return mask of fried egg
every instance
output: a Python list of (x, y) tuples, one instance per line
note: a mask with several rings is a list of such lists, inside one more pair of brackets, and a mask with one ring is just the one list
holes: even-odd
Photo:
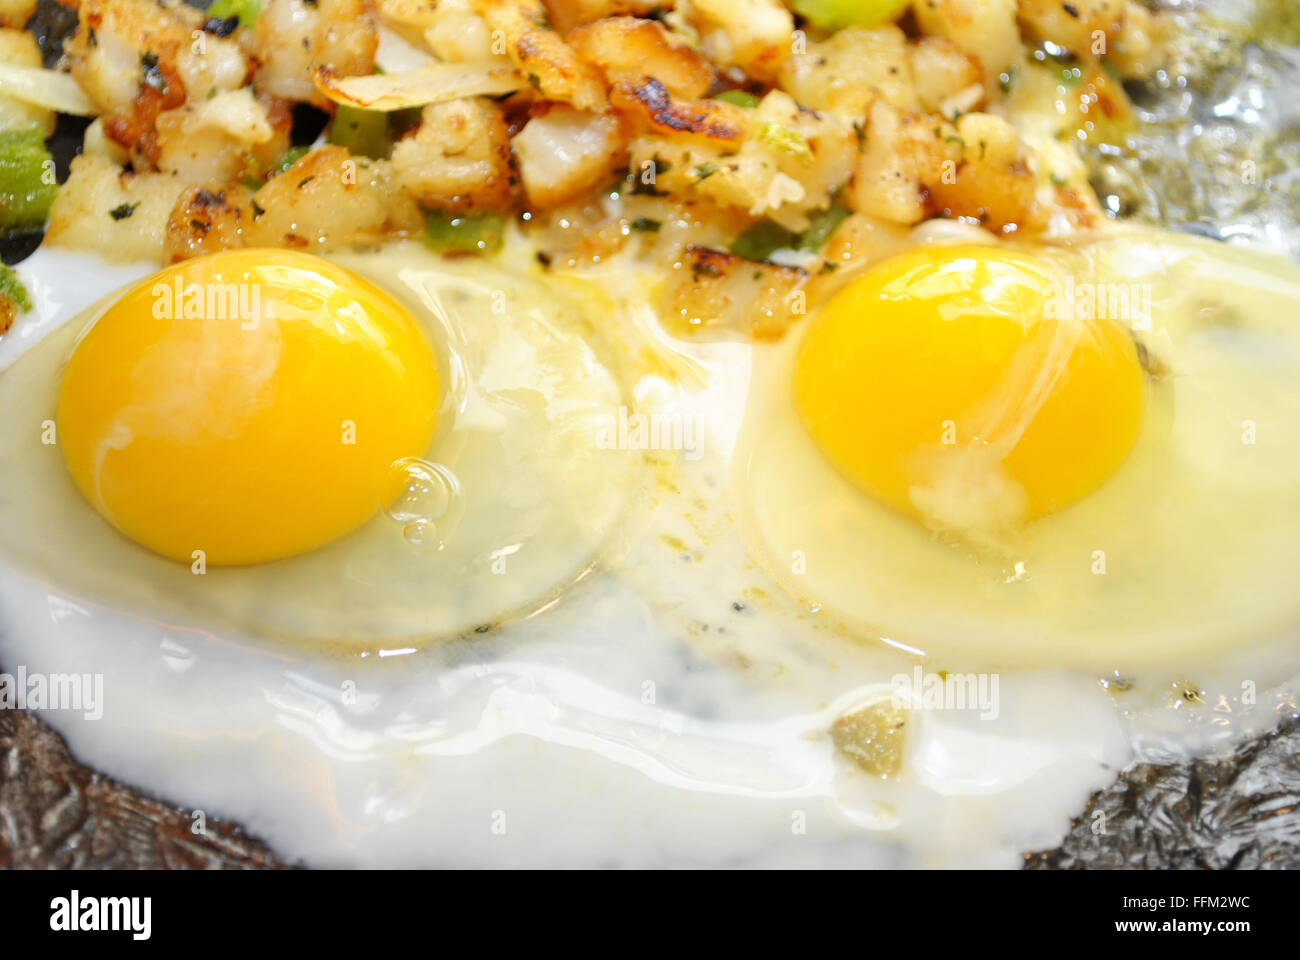
[(558, 287), (475, 263), (449, 272), (425, 251), (390, 248), (378, 254), (353, 254), (331, 262), (293, 251), (233, 251), (183, 262), (137, 284), (46, 337), (0, 378), (5, 407), (32, 411), (0, 426), (0, 458), (15, 479), (0, 507), (10, 546), (34, 566), (91, 595), (303, 641), (366, 644), (451, 635), (539, 606), (586, 570), (609, 537), (637, 480), (633, 459), (603, 456), (591, 441), (603, 418), (627, 403), (615, 353), (603, 344), (582, 305)]
[(1300, 332), (1288, 320), (1300, 314), (1300, 278), (1292, 266), (1269, 256), (1175, 238), (1125, 234), (1070, 250), (969, 246), (923, 247), (877, 264), (771, 350), (758, 351), (737, 480), (752, 544), (790, 592), (877, 635), (953, 662), (1072, 666), (1102, 670), (1191, 661), (1276, 636), (1300, 620), (1300, 605), (1285, 584), (1300, 555), (1300, 459), (1290, 441), (1300, 423)]

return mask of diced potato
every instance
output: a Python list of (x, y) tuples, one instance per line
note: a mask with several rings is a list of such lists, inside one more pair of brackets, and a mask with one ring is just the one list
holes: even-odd
[(546, 9), (540, 0), (483, 0), (482, 14), (491, 31), (499, 31), (505, 45), (505, 52), (539, 92), (548, 99), (566, 102), (581, 110), (602, 112), (606, 104), (605, 83), (597, 70), (579, 58), (573, 49), (550, 27)]
[(156, 122), (158, 153), (156, 164), (160, 171), (177, 173), (185, 183), (219, 183), (234, 179), (245, 164), (244, 158), (250, 155), (263, 162), (268, 162), (288, 147), (287, 124), (276, 137), (265, 107), (254, 98), (249, 87), (198, 101), (159, 115)]
[[(177, 57), (191, 42), (190, 29), (166, 8), (150, 0), (81, 0), (78, 9), (79, 20), (76, 32), (65, 41), (64, 50), (73, 76), (94, 103), (105, 112), (115, 110), (132, 111), (141, 86), (143, 57), (152, 57), (160, 73), (178, 86)], [(177, 105), (184, 100), (184, 91), (177, 91)]]
[(600, 68), (607, 80), (634, 83), (648, 76), (660, 81), (672, 96), (690, 99), (703, 97), (713, 82), (714, 74), (710, 65), (699, 53), (671, 34), (657, 22), (627, 17), (615, 17), (580, 27), (570, 36), (570, 42), (579, 56)]
[(631, 124), (636, 131), (721, 150), (730, 150), (738, 147), (744, 135), (746, 120), (744, 109), (716, 100), (674, 99), (659, 80), (647, 77), (638, 82), (618, 82), (611, 89), (610, 102)]
[(962, 116), (957, 123), (957, 132), (960, 139), (961, 159), (952, 177), (927, 178), (932, 202), (936, 208), (955, 216), (973, 217), (990, 229), (1023, 228), (1034, 223), (1036, 179), (1025, 158), (1016, 128), (1003, 118), (985, 113), (973, 113)]
[(804, 288), (808, 278), (803, 270), (766, 263), (756, 263), (725, 252), (692, 246), (687, 249), (681, 271), (675, 272), (666, 288), (661, 310), (667, 323), (681, 333), (741, 333), (762, 340), (778, 340), (806, 311)]
[(909, 49), (916, 99), (923, 112), (940, 113), (950, 118), (953, 113), (947, 107), (974, 87), (979, 86), (973, 100), (966, 100), (960, 112), (970, 112), (978, 107), (984, 99), (983, 77), (978, 60), (962, 52), (948, 39), (937, 37), (925, 37)]
[(391, 29), (408, 42), (417, 46), (424, 44), (426, 31), (441, 19), (450, 19), (449, 15), (472, 15), (472, 4), (467, 0), (375, 0), (376, 13), (380, 24)]
[(917, 115), (900, 111), (883, 101), (877, 101), (872, 107), (863, 151), (859, 160), (849, 196), (851, 207), (857, 212), (895, 223), (910, 224), (918, 222), (925, 217), (926, 182), (942, 178), (945, 170), (955, 170), (959, 158), (945, 142), (946, 133), (937, 118), (925, 119)]
[(33, 34), (19, 28), (0, 28), (0, 62), (32, 67), (42, 67), (42, 62), (39, 47)]
[(865, 146), (849, 196), (855, 211), (895, 223), (910, 224), (936, 213), (954, 217), (968, 217), (995, 231), (1037, 226), (1036, 181), (1015, 127), (1000, 117), (985, 113), (963, 114), (955, 127), (939, 118), (904, 114), (882, 102), (873, 107)]
[(1110, 41), (1119, 36), (1125, 17), (1125, 0), (1071, 0), (1067, 3), (1060, 0), (1019, 0), (1019, 19), (1025, 33), (1031, 38), (1049, 41), (1082, 57), (1100, 56), (1106, 52)]
[(905, 36), (899, 28), (891, 24), (873, 29), (851, 28), (839, 31), (822, 43), (809, 43), (807, 53), (793, 56), (782, 66), (781, 77), (783, 87), (803, 105), (820, 110), (831, 110), (853, 119), (865, 120), (873, 101), (879, 96), (900, 109), (914, 110), (918, 107), (912, 67)]
[(1117, 37), (1111, 38), (1107, 52), (1110, 62), (1115, 65), (1124, 77), (1145, 78), (1151, 76), (1163, 63), (1166, 57), (1168, 21), (1165, 15), (1153, 13), (1134, 0), (1127, 0), (1123, 25)]
[(643, 179), (652, 171), (654, 189), (686, 200), (703, 195), (724, 207), (740, 208), (755, 217), (767, 217), (789, 230), (799, 233), (808, 227), (810, 212), (830, 206), (832, 195), (850, 178), (857, 152), (856, 134), (848, 121), (829, 114), (821, 116), (802, 110), (789, 95), (773, 90), (756, 110), (745, 111), (745, 136), (738, 151), (724, 153), (707, 142), (644, 136), (633, 143), (632, 171)]
[(175, 87), (176, 106), (186, 98), (205, 98), (214, 90), (236, 90), (245, 84), (250, 75), (251, 65), (236, 41), (197, 30), (202, 15), (188, 7), (163, 5), (149, 0), (80, 0), (78, 28), (65, 42), (64, 49), (72, 74), (92, 101), (103, 111), (132, 111), (145, 73), (144, 60), (154, 61), (158, 78)]
[(761, 79), (774, 79), (794, 48), (794, 23), (792, 13), (778, 0), (691, 0), (685, 11), (690, 21), (700, 33), (702, 49), (716, 63), (726, 66), (738, 66), (751, 76)]
[(35, 11), (37, 4), (37, 0), (0, 0), (0, 27), (18, 29), (22, 29)]
[(997, 91), (1000, 75), (1023, 60), (1024, 51), (1017, 19), (1017, 0), (913, 0), (916, 19), (923, 33), (948, 38), (962, 52), (976, 58), (981, 64), (986, 91)]
[(617, 120), (613, 116), (585, 113), (562, 104), (530, 120), (513, 142), (524, 187), (531, 205), (543, 209), (559, 206), (609, 181), (615, 172), (626, 167), (627, 147)]
[(605, 18), (630, 14), (642, 16), (657, 10), (666, 12), (674, 7), (673, 0), (548, 0), (547, 4), (556, 29), (565, 35), (576, 26)]
[(509, 134), (500, 108), (487, 98), (473, 98), (426, 106), (422, 112), (420, 126), (413, 134), (399, 141), (392, 151), (392, 169), (395, 182), (429, 208), (461, 211), (497, 209), (508, 205), (512, 197)]
[[(834, 193), (849, 180), (857, 155), (857, 137), (851, 122), (831, 115), (818, 116), (802, 109), (789, 95), (773, 90), (748, 117), (747, 139), (736, 157), (722, 160), (722, 176), (708, 178), (702, 186), (703, 192), (731, 205), (743, 205), (749, 199), (748, 213), (756, 216), (765, 215), (790, 230), (800, 232), (808, 226), (808, 213), (829, 207)], [(770, 177), (771, 186), (765, 196), (761, 185)], [(740, 177), (733, 176), (733, 165), (740, 166)]]
[(1085, 139), (1095, 142), (1120, 142), (1135, 122), (1133, 106), (1121, 82), (1116, 80), (1097, 63), (1090, 67), (1086, 67), (1082, 77), (1068, 91), (1062, 102), (1068, 109), (1062, 120), (1073, 125)]
[(378, 43), (377, 25), (373, 5), (367, 0), (270, 0), (255, 23), (253, 44), (256, 58), (260, 64), (255, 77), (258, 90), (291, 101), (309, 102), (324, 109), (329, 101), (316, 89), (312, 78), (317, 66), (327, 67), (337, 76), (369, 75), (372, 71)]
[(252, 79), (253, 66), (235, 39), (218, 37), (206, 32), (190, 30), (188, 44), (181, 48), (176, 58), (176, 69), (184, 85), (189, 100), (194, 101), (211, 96), (217, 92), (238, 90)]
[(162, 262), (168, 218), (185, 184), (175, 175), (158, 173), (138, 174), (124, 173), (117, 164), (105, 157), (83, 155), (73, 159), (69, 178), (61, 188), (52, 208), (45, 241), (52, 245), (92, 251), (110, 260)]
[[(56, 119), (53, 111), (0, 95), (0, 131), (29, 129), (34, 128), (41, 130), (47, 138), (54, 130)], [(35, 36), (20, 29), (0, 29), (0, 62), (20, 66), (38, 68), (42, 66), (42, 60)], [(0, 0), (0, 10), (2, 4), (8, 0)]]
[[(423, 40), (439, 60), (446, 62), (486, 63), (497, 59), (506, 60), (504, 45), (500, 40), (494, 45), (492, 35), (484, 19), (475, 12), (469, 0), (442, 0), (437, 3), (422, 30)], [(404, 7), (426, 8), (432, 5), (431, 0), (386, 0)], [(386, 6), (381, 2), (381, 16)]]
[(87, 128), (83, 136), (83, 154), (99, 156), (109, 159), (121, 166), (128, 164), (130, 160), (129, 152), (120, 145), (108, 138), (105, 132), (103, 118), (96, 118)]
[(395, 185), (389, 163), (351, 157), (342, 147), (326, 146), (314, 149), (258, 190), (251, 200), (253, 219), (244, 226), (245, 245), (301, 248), (322, 251), (355, 244), (372, 243), (392, 235), (415, 235), (424, 225), (415, 200)]
[(196, 187), (188, 188), (181, 194), (169, 216), (164, 247), (164, 260), (170, 263), (209, 253), (242, 246), (245, 223), (253, 215), (248, 200), (252, 192), (242, 185), (232, 185), (219, 190)]

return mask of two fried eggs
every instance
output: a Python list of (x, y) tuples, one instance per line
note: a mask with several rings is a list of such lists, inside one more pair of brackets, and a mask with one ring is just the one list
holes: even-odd
[[(773, 827), (753, 806), (826, 801), (840, 823), (922, 837), (954, 797), (1039, 795), (1048, 770), (1084, 766), (1039, 814), (1049, 837), (1125, 756), (1095, 700), (1095, 676), (1152, 669), (1179, 677), (1194, 664), (1287, 645), (1300, 611), (1285, 583), (1297, 553), (1295, 435), (1300, 334), (1291, 323), (1300, 289), (1293, 268), (1259, 255), (1157, 234), (1119, 233), (1077, 249), (1045, 250), (991, 243), (923, 244), (869, 269), (775, 344), (687, 343), (666, 336), (653, 320), (651, 279), (628, 263), (563, 281), (522, 267), (532, 256), (516, 249), (513, 266), (440, 261), (410, 246), (318, 259), (282, 252), (236, 253), (190, 262), (108, 299), (46, 336), (0, 377), (5, 409), (33, 411), (0, 426), (0, 456), (12, 481), (0, 505), (7, 553), (18, 568), (68, 594), (137, 611), (186, 627), (223, 635), (269, 634), (303, 674), (337, 671), (338, 659), (424, 648), (430, 639), (467, 637), (428, 650), (437, 668), (389, 679), (403, 690), (422, 678), (464, 711), (387, 693), (402, 719), (359, 757), (341, 749), (366, 724), (348, 709), (316, 731), (334, 782), (365, 767), (378, 784), (417, 777), (396, 747), (416, 742), (412, 756), (471, 756), (485, 780), (547, 783), (575, 809), (592, 810), (576, 784), (608, 783), (610, 759), (677, 799), (711, 797), (727, 857), (770, 844)], [(910, 723), (904, 764), (885, 785), (840, 761), (824, 732), (841, 711), (878, 702), (893, 670), (919, 656), (931, 668), (1074, 670), (1085, 684), (1037, 672), (1004, 684), (1003, 735), (941, 717)], [(214, 329), (184, 316), (190, 286), (257, 290), (260, 311), (235, 311)], [(454, 798), (420, 792), (403, 816), (387, 810), (394, 861), (418, 811), (452, 806), (470, 824), (486, 799), (463, 787)], [(691, 425), (699, 449), (615, 428), (638, 417)], [(1011, 843), (979, 799), (957, 806), (990, 845)], [(625, 782), (614, 819), (664, 804)], [(986, 741), (979, 771), (950, 766), (974, 730)], [(1122, 311), (1089, 309), (1076, 292), (1129, 291)], [(333, 799), (351, 825), (375, 824), (375, 802)], [(546, 743), (548, 763), (520, 761), (512, 736)], [(482, 859), (425, 832), (427, 856)], [(602, 761), (559, 788), (574, 750)], [(286, 725), (284, 700), (268, 694), (270, 729)], [(708, 664), (712, 676), (692, 699), (691, 663)], [(137, 766), (134, 782), (180, 790)], [(592, 822), (588, 856), (608, 838)], [(1044, 721), (1070, 701), (1074, 720)], [(306, 684), (329, 705), (330, 681)], [(1295, 663), (1272, 652), (1281, 680)], [(535, 841), (539, 863), (558, 854)]]

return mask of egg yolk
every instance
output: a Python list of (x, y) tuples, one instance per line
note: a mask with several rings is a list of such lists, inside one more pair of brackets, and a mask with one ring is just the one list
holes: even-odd
[(1092, 316), (1102, 310), (1077, 309), (1059, 267), (1042, 259), (987, 246), (919, 248), (878, 264), (838, 294), (810, 325), (797, 357), (793, 386), (799, 416), (814, 440), (833, 465), (864, 493), (935, 526), (977, 526), (987, 520), (1021, 522), (1061, 509), (1097, 488), (1120, 466), (1136, 440), (1144, 403), (1143, 377), (1133, 341), (1117, 320)]
[(275, 560), (310, 550), (353, 530), (375, 514), (388, 488), (394, 460), (424, 453), (432, 437), (440, 395), (434, 350), (408, 310), (386, 292), (348, 271), (311, 255), (281, 250), (239, 250), (214, 254), (176, 264), (124, 293), (81, 337), (65, 369), (58, 398), (57, 434), (67, 465), (79, 489), (104, 518), (137, 542), (165, 556), (189, 563), (244, 564)]

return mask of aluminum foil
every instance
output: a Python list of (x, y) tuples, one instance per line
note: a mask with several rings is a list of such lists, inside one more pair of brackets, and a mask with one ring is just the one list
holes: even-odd
[(212, 819), (198, 825), (186, 809), (169, 805), (101, 775), (72, 758), (61, 738), (35, 717), (19, 711), (0, 711), (0, 869), (215, 869), (268, 868), (285, 866), (266, 846), (246, 836), (237, 826)]
[(1085, 151), (1097, 194), (1112, 215), (1201, 234), (1217, 239), (1261, 245), (1300, 260), (1300, 29), (1300, 8), (1291, 0), (1182, 0), (1163, 4), (1177, 25), (1169, 63), (1152, 81), (1127, 87), (1137, 109), (1138, 131), (1127, 144), (1095, 144)]
[(1175, 764), (1141, 763), (1124, 772), (1115, 784), (1094, 796), (1058, 849), (1025, 855), (1026, 869), (1279, 869), (1300, 867), (1300, 720), (1293, 717), (1271, 734), (1243, 744), (1228, 756)]
[[(1093, 146), (1088, 154), (1096, 190), (1113, 214), (1234, 241), (1258, 243), (1300, 259), (1300, 14), (1289, 0), (1185, 1), (1165, 4), (1182, 26), (1170, 66), (1152, 82), (1130, 89), (1138, 108), (1142, 131), (1127, 144)], [(1293, 710), (1274, 732), (1241, 745), (1228, 755), (1185, 761), (1140, 761), (1090, 800), (1058, 849), (1025, 854), (1025, 867), (1033, 869), (1122, 868), (1279, 868), (1300, 866), (1300, 710)], [(0, 711), (0, 868), (280, 868), (288, 865), (236, 825), (209, 819), (199, 835), (187, 809), (150, 797), (103, 776), (72, 758), (60, 737), (32, 715)], [(49, 62), (57, 58), (57, 42), (69, 19), (49, 0), (43, 0), (36, 19)], [(79, 141), (79, 130), (69, 130), (67, 148)], [(6, 260), (24, 256), (21, 250), (5, 249)]]

